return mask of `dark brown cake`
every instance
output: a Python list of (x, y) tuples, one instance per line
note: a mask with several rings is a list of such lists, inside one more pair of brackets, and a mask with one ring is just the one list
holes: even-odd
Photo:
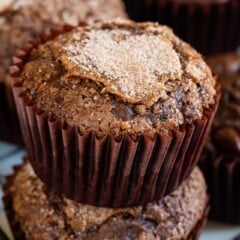
[(65, 24), (77, 25), (79, 21), (93, 21), (93, 19), (99, 19), (104, 20), (119, 17), (125, 18), (126, 16), (121, 0), (92, 0), (88, 1), (80, 0), (69, 0), (71, 1), (53, 0), (1, 0), (0, 5), (0, 83), (0, 87), (4, 92), (7, 87), (7, 92), (0, 95), (1, 106), (0, 107), (0, 139), (20, 143), (21, 141), (20, 131), (13, 101), (9, 88), (10, 88), (8, 81), (8, 70), (12, 56), (20, 46), (30, 39), (37, 36), (40, 32), (47, 31), (50, 27), (54, 27)]
[[(106, 240), (110, 240), (164, 239), (189, 239), (199, 221), (203, 218), (204, 212), (207, 205), (206, 185), (202, 175), (199, 169), (195, 168), (191, 175), (177, 190), (160, 201), (150, 203), (144, 206), (140, 206), (132, 208), (124, 208), (118, 209), (94, 207), (74, 202), (65, 198), (59, 197), (47, 191), (41, 181), (37, 178), (29, 164), (25, 164), (16, 171), (10, 182), (9, 179), (5, 191), (5, 202), (8, 207), (11, 198), (13, 215), (10, 221), (10, 226), (14, 222), (19, 224), (20, 229), (25, 235), (25, 239), (57, 239)], [(7, 213), (11, 210), (6, 206)], [(13, 234), (15, 229), (13, 228)]]
[(175, 33), (184, 40), (188, 42), (203, 54), (208, 55), (234, 50), (240, 45), (240, 30), (239, 26), (240, 18), (240, 0), (156, 0), (152, 1), (146, 0), (125, 0), (127, 10), (131, 18), (138, 21), (157, 21), (162, 24), (165, 24), (173, 28)]
[(190, 173), (196, 164), (217, 105), (215, 81), (210, 70), (199, 54), (188, 45), (177, 38), (169, 28), (153, 23), (136, 23), (124, 20), (112, 22), (97, 23), (72, 29), (63, 29), (63, 34), (55, 30), (48, 36), (42, 36), (40, 41), (26, 46), (20, 58), (15, 58), (11, 71), (13, 77), (15, 98), (30, 160), (38, 176), (56, 193), (64, 193), (67, 197), (77, 201), (100, 206), (119, 207), (141, 204), (154, 200), (158, 200), (175, 189)]
[(222, 55), (218, 55), (207, 59), (215, 74), (217, 74), (219, 80), (222, 84), (222, 96), (219, 108), (215, 117), (211, 131), (210, 138), (204, 151), (201, 162), (201, 166), (206, 177), (211, 197), (212, 217), (218, 220), (234, 223), (240, 223), (240, 140), (240, 59), (240, 55), (236, 53), (229, 53)]

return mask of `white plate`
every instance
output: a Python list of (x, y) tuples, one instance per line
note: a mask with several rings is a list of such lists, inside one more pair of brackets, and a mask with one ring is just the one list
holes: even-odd
[[(23, 155), (24, 155), (24, 151), (20, 148), (3, 142), (0, 142), (0, 182), (1, 184), (2, 177), (8, 175), (12, 172), (12, 167), (15, 165), (20, 163)], [(205, 228), (200, 238), (200, 240), (233, 240), (233, 238), (239, 234), (240, 234), (240, 225), (239, 227), (235, 226), (230, 226), (218, 223), (213, 222), (209, 222)], [(2, 201), (0, 201), (0, 225), (2, 229), (6, 232), (8, 236), (11, 236), (10, 240), (11, 239), (12, 239), (11, 233), (3, 210)], [(2, 197), (2, 192), (0, 188), (0, 200)]]

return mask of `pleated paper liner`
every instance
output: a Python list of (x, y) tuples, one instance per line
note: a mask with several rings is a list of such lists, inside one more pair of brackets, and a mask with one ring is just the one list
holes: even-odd
[(0, 139), (1, 141), (5, 141), (16, 144), (21, 145), (23, 145), (23, 141), (22, 139), (21, 132), (19, 124), (14, 101), (10, 86), (6, 86), (6, 84), (4, 83), (0, 83)]
[(240, 32), (239, 28), (240, 16), (240, 0), (214, 1), (185, 1), (163, 0), (125, 0), (130, 17), (138, 21), (157, 21), (163, 24), (165, 24), (173, 28), (175, 33), (181, 38), (189, 43), (193, 46), (200, 52), (203, 54), (208, 55), (235, 50), (240, 44)]
[(236, 224), (240, 224), (240, 156), (228, 154), (223, 155), (213, 156), (211, 152), (205, 150), (203, 155), (199, 164), (204, 174), (208, 187), (209, 192), (211, 197), (210, 200), (211, 208), (210, 217), (216, 220), (221, 221), (227, 223)]
[[(26, 240), (26, 238), (23, 230), (19, 221), (17, 221), (14, 210), (13, 203), (12, 195), (11, 191), (11, 187), (18, 171), (19, 170), (21, 169), (22, 165), (18, 166), (14, 168), (14, 173), (10, 176), (7, 177), (7, 180), (3, 188), (4, 195), (3, 198), (4, 207), (6, 215), (8, 219), (9, 224), (15, 239), (18, 240)], [(209, 206), (207, 203), (202, 216), (202, 217), (197, 223), (185, 240), (197, 240), (199, 237), (207, 220), (207, 218), (209, 210)]]
[(53, 38), (58, 34), (71, 30), (70, 26), (60, 30), (52, 30), (50, 35), (41, 36), (38, 41), (32, 42), (25, 46), (13, 60), (13, 64), (10, 69), (13, 80), (13, 91), (26, 147), (30, 161), (35, 171), (48, 188), (57, 194), (61, 194), (73, 200), (91, 205), (109, 207), (121, 207), (138, 205), (159, 199), (175, 190), (190, 173), (196, 164), (204, 143), (205, 137), (212, 122), (219, 100), (219, 90), (216, 97), (214, 105), (204, 111), (203, 117), (191, 124), (182, 125), (178, 130), (174, 130), (167, 135), (156, 133), (153, 139), (143, 134), (136, 138), (126, 135), (119, 137), (110, 135), (100, 138), (92, 131), (82, 133), (77, 126), (68, 126), (63, 119), (59, 119), (40, 109), (30, 101), (23, 87), (20, 75), (22, 66), (33, 48), (39, 44)]

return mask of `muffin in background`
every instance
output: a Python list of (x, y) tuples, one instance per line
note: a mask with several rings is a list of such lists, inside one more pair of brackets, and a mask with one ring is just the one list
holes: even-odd
[(30, 161), (38, 175), (48, 187), (56, 193), (61, 193), (73, 200), (99, 206), (115, 207), (132, 206), (158, 200), (178, 187), (190, 173), (196, 164), (217, 106), (218, 96), (217, 86), (209, 68), (198, 53), (187, 44), (176, 37), (169, 28), (153, 23), (139, 23), (123, 20), (118, 20), (83, 26), (71, 29), (65, 28), (58, 32), (52, 31), (49, 35), (41, 37), (40, 41), (29, 44), (21, 56), (15, 58), (11, 70), (14, 85), (13, 89), (22, 128), (25, 134), (24, 138)]
[(52, 27), (57, 27), (66, 24), (77, 25), (81, 21), (92, 21), (96, 19), (105, 20), (117, 17), (126, 18), (126, 15), (123, 4), (120, 0), (91, 0), (87, 1), (81, 0), (50, 0), (1, 0), (0, 3), (0, 83), (0, 89), (1, 93), (0, 98), (0, 139), (8, 141), (22, 144), (22, 140), (15, 108), (11, 93), (9, 79), (8, 70), (12, 57), (20, 47), (30, 39), (35, 38), (43, 31), (47, 31)]
[(235, 50), (240, 44), (240, 30), (239, 26), (240, 18), (240, 4), (239, 0), (158, 0), (150, 1), (148, 0), (125, 0), (127, 10), (131, 18), (138, 21), (157, 21), (162, 24), (165, 24), (173, 28), (175, 33), (181, 38), (190, 44), (200, 52), (205, 55), (209, 55), (213, 54), (226, 52), (231, 50)]
[(8, 180), (4, 188), (4, 203), (9, 222), (16, 239), (21, 240), (54, 239), (109, 240), (130, 239), (134, 240), (147, 239), (177, 239), (181, 240), (197, 239), (205, 221), (208, 207), (208, 197), (206, 193), (206, 185), (203, 177), (199, 169), (195, 168), (189, 177), (176, 191), (159, 201), (149, 203), (144, 206), (139, 206), (131, 208), (121, 208), (117, 209), (93, 207), (88, 205), (77, 203), (68, 199), (55, 195), (47, 190), (43, 184), (33, 171), (30, 164), (27, 163), (17, 168), (14, 173)]
[(230, 53), (209, 57), (207, 60), (213, 71), (218, 76), (218, 80), (222, 86), (222, 95), (218, 110), (214, 120), (208, 141), (201, 158), (200, 165), (206, 179), (211, 198), (211, 217), (217, 220), (229, 223), (240, 224), (240, 54), (232, 52)]

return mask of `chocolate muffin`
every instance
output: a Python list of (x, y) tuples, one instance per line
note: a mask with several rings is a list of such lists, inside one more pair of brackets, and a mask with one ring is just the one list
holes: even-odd
[(161, 0), (156, 0), (152, 1), (146, 0), (125, 0), (127, 10), (131, 18), (138, 21), (157, 21), (162, 24), (165, 24), (173, 28), (175, 33), (183, 39), (192, 45), (203, 54), (208, 55), (234, 50), (240, 45), (240, 32), (239, 28), (240, 16), (240, 4), (239, 0)]
[(3, 105), (0, 109), (1, 122), (0, 127), (0, 138), (4, 140), (13, 141), (19, 143), (21, 139), (18, 122), (14, 107), (12, 96), (9, 88), (8, 77), (8, 69), (10, 64), (11, 58), (18, 48), (31, 38), (36, 37), (41, 32), (46, 31), (51, 27), (56, 27), (65, 24), (77, 25), (79, 21), (92, 21), (95, 19), (99, 19), (104, 20), (119, 17), (125, 18), (126, 16), (121, 0), (91, 0), (87, 1), (83, 0), (72, 0), (68, 1), (58, 0), (25, 0), (2, 0), (0, 4), (0, 77), (0, 87), (4, 92), (7, 87), (6, 93), (1, 94), (1, 104)]
[(206, 192), (206, 185), (202, 175), (199, 169), (196, 167), (190, 176), (176, 191), (159, 201), (146, 204), (148, 205), (129, 208), (121, 208), (117, 209), (93, 207), (88, 205), (78, 203), (62, 197), (57, 196), (47, 191), (43, 184), (33, 171), (30, 165), (25, 163), (15, 173), (8, 181), (5, 187), (5, 197), (4, 199), (6, 211), (9, 218), (9, 222), (15, 235), (16, 239), (65, 239), (100, 240), (149, 239), (193, 239), (199, 233), (200, 227), (199, 223), (202, 223), (205, 218), (205, 210), (207, 206), (208, 198)]
[(211, 216), (215, 219), (231, 223), (240, 223), (240, 140), (240, 134), (239, 109), (240, 99), (239, 95), (240, 91), (240, 54), (234, 53), (229, 53), (227, 54), (214, 56), (207, 59), (215, 74), (217, 74), (218, 78), (222, 85), (222, 96), (218, 110), (212, 126), (210, 137), (203, 153), (200, 165), (205, 175), (209, 187), (209, 191), (211, 195)]
[[(137, 23), (123, 20), (77, 27), (61, 34), (55, 32), (42, 38), (44, 43), (34, 43), (35, 47), (29, 45), (25, 55), (15, 59), (11, 72), (15, 82), (14, 91), (19, 114), (25, 136), (25, 141), (31, 163), (41, 179), (57, 193), (63, 192), (66, 196), (74, 200), (102, 206), (128, 206), (160, 199), (165, 195), (171, 192), (188, 176), (198, 160), (198, 155), (202, 148), (205, 136), (216, 108), (216, 90), (215, 81), (210, 70), (200, 55), (188, 45), (176, 37), (169, 28), (153, 23)], [(64, 179), (61, 187), (58, 179)]]

